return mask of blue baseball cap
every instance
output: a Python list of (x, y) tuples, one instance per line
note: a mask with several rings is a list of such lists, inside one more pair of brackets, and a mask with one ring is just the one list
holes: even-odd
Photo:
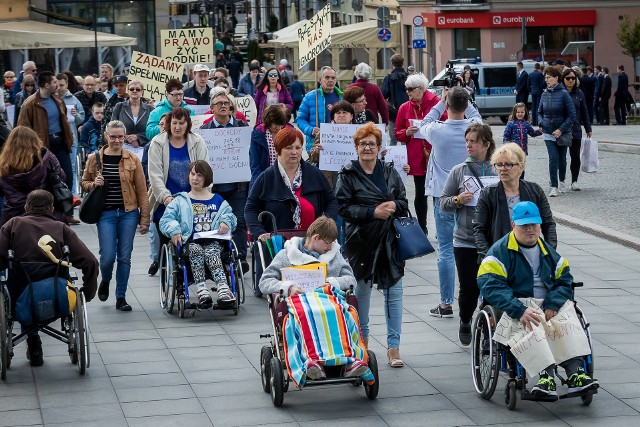
[(530, 224), (541, 224), (542, 220), (537, 205), (529, 201), (520, 202), (513, 207), (512, 220), (516, 226), (520, 226)]

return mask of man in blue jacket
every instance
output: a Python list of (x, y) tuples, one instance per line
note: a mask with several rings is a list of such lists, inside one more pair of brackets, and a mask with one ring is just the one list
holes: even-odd
[(539, 63), (534, 64), (534, 71), (531, 72), (528, 77), (528, 88), (531, 95), (532, 101), (531, 115), (532, 119), (532, 125), (536, 126), (539, 122), (537, 115), (538, 108), (540, 101), (541, 96), (543, 91), (546, 86), (543, 73), (541, 71), (541, 67)]
[[(531, 330), (541, 322), (548, 321), (556, 315), (565, 302), (573, 299), (572, 277), (568, 262), (540, 237), (542, 221), (538, 207), (531, 201), (517, 203), (513, 209), (511, 226), (513, 231), (499, 240), (490, 248), (480, 266), (478, 274), (478, 285), (485, 301), (514, 319), (519, 319), (526, 330)], [(578, 356), (559, 363), (566, 371), (568, 379), (568, 392), (573, 393), (598, 388), (597, 380), (592, 379), (584, 372), (582, 358)], [(532, 389), (532, 393), (543, 396), (557, 396), (553, 364), (540, 373), (540, 380)], [(543, 299), (544, 318), (531, 308), (526, 307), (518, 298), (531, 298)]]

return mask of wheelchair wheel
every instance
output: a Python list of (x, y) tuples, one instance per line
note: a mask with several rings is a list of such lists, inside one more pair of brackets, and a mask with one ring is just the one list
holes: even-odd
[(272, 357), (270, 363), (270, 382), (271, 396), (273, 405), (277, 407), (281, 407), (283, 403), (284, 397), (284, 374), (281, 362), (277, 357)]
[(516, 380), (509, 380), (505, 389), (505, 403), (508, 410), (514, 410), (516, 406), (517, 400), (517, 395)]
[(165, 254), (166, 248), (164, 245), (161, 250), (159, 261), (160, 281), (160, 305), (162, 309), (166, 309), (168, 300), (168, 266), (166, 262), (166, 258)]
[(592, 403), (593, 399), (593, 394), (588, 394), (590, 395), (582, 396), (581, 397), (582, 405), (584, 406), (588, 406)]
[(185, 298), (183, 295), (182, 297), (178, 297), (178, 309), (180, 319), (185, 317), (185, 309), (186, 303)]
[(499, 375), (498, 376), (499, 361), (497, 349), (492, 339), (491, 317), (496, 318), (485, 309), (482, 309), (478, 314), (474, 320), (472, 328), (473, 337), (472, 344), (472, 374), (476, 390), (483, 398), (487, 400), (491, 399), (496, 387)]
[(242, 267), (240, 261), (236, 259), (234, 266), (234, 270), (236, 282), (236, 286), (237, 298), (239, 300), (239, 304), (244, 304), (245, 300), (245, 296), (244, 279), (242, 272)]
[(81, 187), (80, 183), (82, 179), (83, 172), (84, 166), (82, 149), (78, 148), (75, 160), (76, 180), (76, 184), (75, 193), (80, 195), (80, 197), (84, 197), (84, 193)]
[(164, 280), (164, 291), (166, 296), (165, 309), (169, 314), (173, 313), (176, 294), (176, 283), (177, 277), (174, 259), (174, 251), (172, 246), (168, 243), (163, 246), (161, 254), (161, 261), (163, 264), (163, 269), (161, 272), (161, 281)]
[(5, 381), (6, 377), (6, 372), (9, 366), (10, 360), (10, 351), (8, 337), (7, 319), (6, 300), (4, 290), (3, 288), (0, 292), (0, 320), (2, 323), (0, 326), (0, 379)]
[(368, 365), (374, 377), (374, 384), (368, 385), (365, 381), (363, 384), (366, 395), (369, 400), (376, 400), (379, 390), (379, 375), (378, 368), (377, 359), (375, 355), (371, 350), (367, 350), (368, 358)]
[(261, 376), (262, 386), (265, 393), (271, 393), (271, 388), (270, 379), (271, 375), (270, 368), (271, 360), (273, 357), (273, 353), (270, 345), (264, 345), (261, 350), (260, 358)]
[(90, 364), (89, 341), (88, 319), (87, 317), (86, 304), (83, 292), (77, 292), (77, 300), (73, 318), (74, 333), (76, 338), (75, 347), (77, 362), (80, 375), (84, 375), (86, 370)]

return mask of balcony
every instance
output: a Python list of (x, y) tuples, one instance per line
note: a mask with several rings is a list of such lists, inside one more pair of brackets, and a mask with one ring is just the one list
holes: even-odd
[(441, 12), (446, 11), (468, 11), (489, 10), (491, 6), (489, 0), (436, 0), (434, 5), (433, 10)]

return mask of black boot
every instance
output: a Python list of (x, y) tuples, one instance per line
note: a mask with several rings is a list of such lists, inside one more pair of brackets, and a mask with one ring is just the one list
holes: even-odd
[(43, 355), (41, 341), (40, 337), (38, 335), (35, 335), (27, 337), (27, 358), (30, 362), (31, 366), (42, 366), (44, 362), (43, 359)]
[(99, 300), (104, 302), (108, 299), (109, 295), (109, 282), (107, 281), (101, 281), (97, 292)]

